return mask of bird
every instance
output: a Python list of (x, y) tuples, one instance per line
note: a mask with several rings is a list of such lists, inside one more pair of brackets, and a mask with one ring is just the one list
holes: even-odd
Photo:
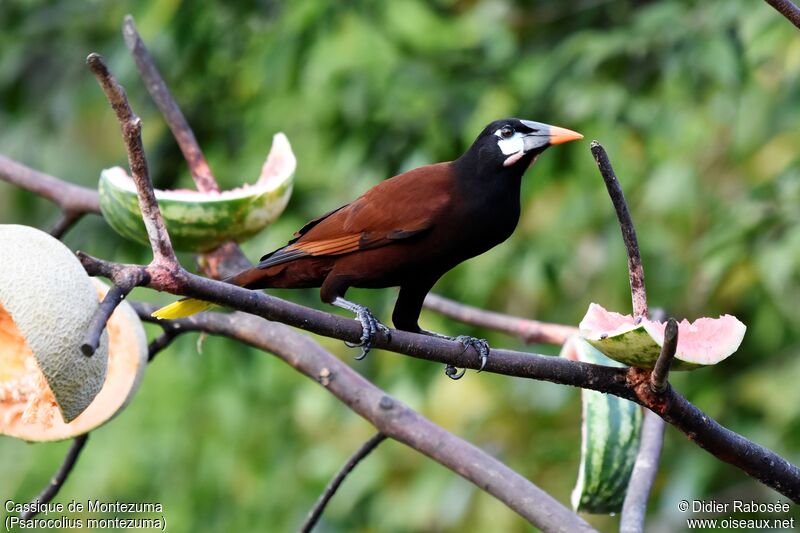
[[(307, 222), (286, 245), (263, 256), (258, 264), (223, 280), (248, 289), (289, 288), (320, 288), (321, 301), (353, 312), (363, 328), (360, 343), (347, 345), (363, 348), (358, 360), (366, 356), (379, 332), (390, 338), (389, 329), (378, 320), (368, 308), (344, 298), (349, 287), (376, 289), (399, 286), (399, 293), (391, 317), (396, 329), (460, 341), (465, 350), (472, 346), (481, 357), (481, 371), (489, 358), (489, 346), (485, 340), (466, 336), (451, 337), (422, 330), (418, 323), (424, 299), (437, 281), (447, 272), (464, 261), (486, 252), (509, 238), (518, 224), (521, 208), (520, 198), (522, 177), (543, 151), (551, 146), (584, 138), (581, 134), (567, 129), (525, 119), (508, 118), (491, 122), (483, 129), (469, 148), (457, 159), (416, 168), (382, 181), (351, 202)], [(160, 319), (181, 318), (209, 308), (214, 304), (186, 298), (155, 311), (152, 315)], [(448, 364), (446, 374), (456, 380), (464, 375)]]

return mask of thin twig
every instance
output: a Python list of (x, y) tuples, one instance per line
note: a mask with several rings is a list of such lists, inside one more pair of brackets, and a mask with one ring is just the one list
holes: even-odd
[(164, 331), (162, 334), (151, 341), (148, 346), (148, 363), (152, 362), (158, 353), (167, 347), (184, 331), (172, 324), (166, 323), (168, 324), (160, 324), (164, 327)]
[(486, 310), (460, 303), (438, 295), (430, 293), (425, 299), (424, 307), (445, 316), (463, 323), (506, 333), (519, 338), (528, 343), (538, 343), (562, 345), (571, 336), (577, 333), (577, 328), (570, 326), (537, 321)]
[[(89, 437), (89, 432), (75, 438), (62, 464), (50, 482), (36, 498), (30, 503), (45, 504), (49, 502), (56, 496), (74, 467)], [(22, 520), (29, 520), (39, 513), (32, 510), (19, 515)]]
[(192, 176), (199, 191), (204, 192), (219, 192), (219, 187), (212, 173), (192, 130), (161, 76), (153, 58), (147, 49), (136, 27), (134, 20), (130, 14), (124, 17), (122, 32), (126, 44), (146, 85), (148, 91), (166, 120), (188, 164)]
[(658, 470), (658, 465), (662, 449), (665, 427), (664, 421), (654, 412), (647, 410), (644, 414), (641, 431), (640, 446), (628, 486), (621, 514), (620, 533), (641, 533), (644, 529), (647, 501)]
[(666, 390), (669, 371), (675, 355), (678, 341), (678, 326), (677, 322), (674, 318), (670, 318), (667, 323), (665, 330), (663, 343), (661, 351), (651, 375), (651, 389), (657, 393), (662, 393)]
[(99, 344), (101, 336), (109, 319), (117, 307), (137, 284), (143, 281), (142, 276), (120, 276), (120, 280), (115, 282), (107, 292), (104, 298), (98, 307), (87, 329), (82, 343), (80, 349), (85, 356), (92, 356), (95, 352)]
[(8, 182), (50, 200), (61, 208), (63, 212), (86, 213), (100, 213), (99, 196), (96, 190), (76, 185), (39, 171), (33, 169), (0, 154), (0, 180)]
[(615, 208), (622, 233), (628, 256), (628, 265), (634, 316), (643, 318), (647, 317), (647, 302), (643, 269), (635, 230), (626, 201), (612, 166), (604, 149), (597, 140), (591, 142), (591, 150)]
[(110, 72), (102, 57), (98, 54), (92, 53), (87, 58), (87, 63), (100, 84), (116, 114), (122, 130), (132, 176), (138, 192), (138, 199), (148, 236), (154, 255), (154, 262), (173, 269), (178, 264), (155, 195), (149, 173), (145, 154), (141, 138), (141, 121), (130, 107), (125, 91)]
[(368, 440), (351, 456), (326, 487), (324, 491), (311, 510), (299, 530), (303, 533), (309, 533), (316, 524), (321, 516), (330, 500), (336, 492), (344, 480), (354, 468), (382, 442), (388, 437), (379, 431)]
[(84, 213), (76, 211), (62, 211), (60, 216), (47, 232), (56, 239), (61, 239), (66, 232), (79, 220), (83, 217)]
[(780, 13), (788, 20), (798, 28), (800, 29), (800, 8), (790, 0), (764, 0)]

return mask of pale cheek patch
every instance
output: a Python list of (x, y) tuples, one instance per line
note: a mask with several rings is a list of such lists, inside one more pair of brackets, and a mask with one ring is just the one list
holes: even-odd
[(524, 142), (522, 136), (518, 133), (510, 138), (506, 139), (502, 139), (502, 138), (498, 141), (498, 145), (504, 155), (508, 155), (524, 151)]
[(515, 153), (508, 157), (504, 160), (503, 165), (504, 167), (508, 167), (514, 164), (520, 160), (524, 155), (524, 152), (520, 151), (516, 153)]

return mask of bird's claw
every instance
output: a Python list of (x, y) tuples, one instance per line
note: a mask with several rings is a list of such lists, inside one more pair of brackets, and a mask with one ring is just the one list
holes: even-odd
[(367, 307), (363, 306), (359, 306), (355, 312), (356, 314), (355, 320), (359, 321), (362, 327), (362, 333), (359, 343), (344, 342), (349, 347), (362, 347), (362, 353), (358, 356), (354, 360), (362, 360), (366, 357), (370, 350), (375, 336), (380, 332), (386, 335), (387, 339), (391, 341), (391, 334), (389, 328), (378, 321)]
[(457, 368), (453, 366), (448, 364), (445, 369), (445, 373), (450, 379), (454, 380), (458, 380), (462, 378), (466, 373), (466, 369), (463, 369), (459, 372)]
[[(471, 347), (480, 355), (481, 365), (478, 371), (479, 372), (483, 370), (488, 360), (490, 349), (487, 340), (464, 335), (459, 336), (451, 339), (461, 343), (465, 351)], [(463, 369), (459, 372), (453, 365), (447, 365), (445, 369), (445, 373), (450, 379), (457, 380), (464, 376), (466, 369)]]
[(461, 343), (464, 348), (464, 351), (471, 347), (480, 355), (481, 365), (478, 371), (481, 372), (485, 367), (489, 356), (490, 350), (489, 345), (486, 339), (481, 339), (464, 335), (460, 335), (454, 339)]

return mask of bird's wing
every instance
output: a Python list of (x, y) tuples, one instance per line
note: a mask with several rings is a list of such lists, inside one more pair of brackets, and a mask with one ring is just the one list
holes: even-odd
[(418, 168), (394, 177), (378, 184), (356, 200), (307, 223), (288, 245), (262, 257), (259, 268), (265, 268), (308, 256), (334, 256), (384, 246), (420, 235), (432, 229), (438, 217), (451, 200), (452, 185), (453, 181), (446, 163)]

